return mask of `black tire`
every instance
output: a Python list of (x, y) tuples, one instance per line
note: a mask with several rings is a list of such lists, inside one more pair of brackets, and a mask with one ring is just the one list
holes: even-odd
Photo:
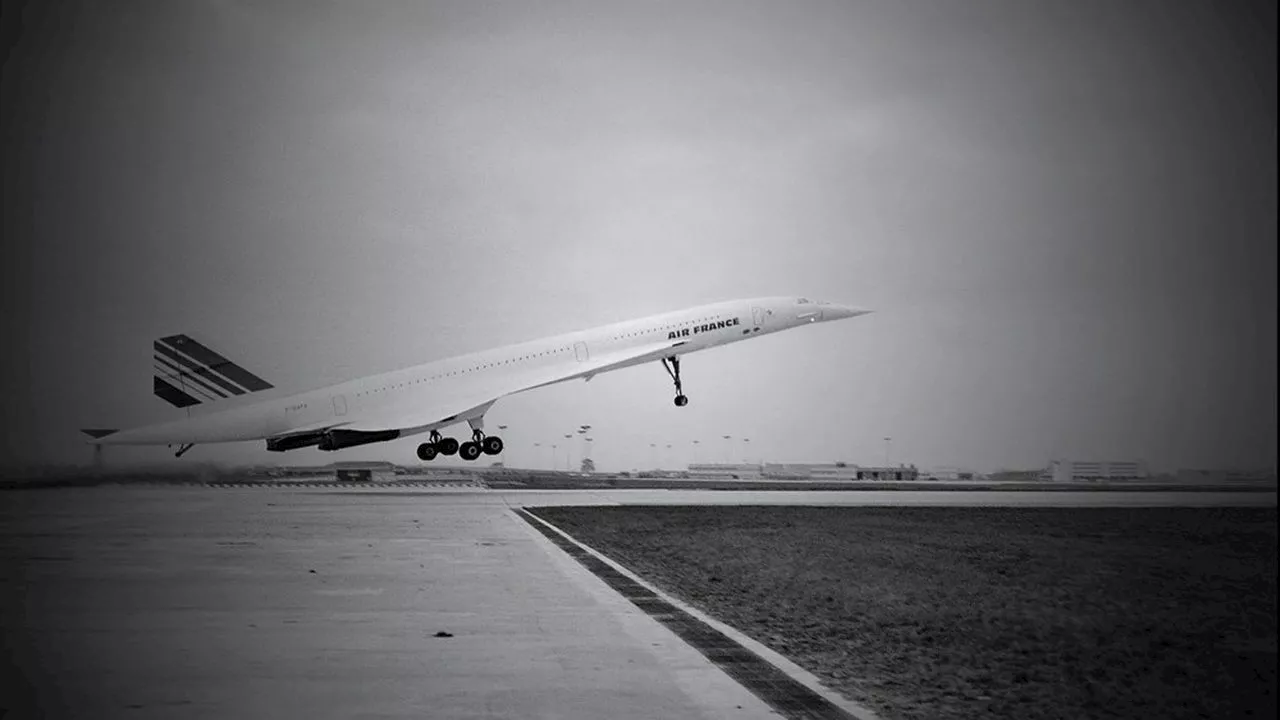
[(503, 441), (498, 436), (486, 436), (481, 442), (481, 448), (486, 455), (496, 455), (502, 452), (504, 445)]
[(681, 394), (676, 396), (674, 400), (674, 404), (678, 407), (683, 407), (688, 404), (688, 400), (687, 396)]
[(476, 460), (482, 452), (479, 444), (472, 442), (465, 442), (460, 445), (458, 453), (463, 460), (470, 461)]
[(423, 443), (418, 446), (417, 450), (417, 454), (420, 459), (424, 461), (431, 461), (437, 456), (437, 448), (432, 443)]
[(447, 437), (439, 441), (438, 446), (438, 451), (442, 454), (448, 456), (456, 454), (460, 448), (459, 443), (455, 438)]

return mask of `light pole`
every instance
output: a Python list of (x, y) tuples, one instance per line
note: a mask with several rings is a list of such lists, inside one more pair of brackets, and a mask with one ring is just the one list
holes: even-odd
[(664, 466), (673, 464), (672, 449), (672, 444), (665, 444), (666, 451), (663, 462)]
[(743, 438), (743, 464), (750, 464), (749, 454), (749, 438)]
[(891, 437), (883, 437), (885, 444), (885, 467), (888, 468), (890, 464)]
[[(508, 426), (506, 425), (498, 425), (497, 427), (500, 432), (504, 431)], [(503, 461), (502, 465), (505, 467), (509, 466), (509, 463)], [(505, 443), (505, 438), (503, 438), (503, 439)], [(509, 458), (509, 452), (508, 455)]]
[(571, 445), (572, 434), (565, 434), (564, 437), (566, 440), (566, 470), (570, 472), (572, 468), (571, 459), (571, 453), (572, 443)]
[(697, 464), (698, 458), (698, 446), (701, 442), (698, 440), (692, 440), (693, 449), (692, 452), (692, 464)]
[(533, 454), (536, 459), (537, 450), (541, 445), (541, 444), (536, 442), (532, 444), (535, 449), (533, 453)]
[(730, 435), (723, 435), (722, 437), (725, 441), (725, 445), (726, 453), (725, 458), (726, 464), (731, 464), (732, 461), (731, 458), (732, 453), (731, 450), (732, 445), (729, 441), (732, 439)]
[[(586, 451), (585, 458), (590, 459), (592, 455), (591, 450), (593, 446), (593, 438), (589, 437), (585, 438), (586, 447)], [(592, 462), (592, 472), (596, 471), (593, 460)]]

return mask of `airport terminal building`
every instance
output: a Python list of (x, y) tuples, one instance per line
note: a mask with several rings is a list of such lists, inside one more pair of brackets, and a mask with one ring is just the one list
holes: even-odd
[(842, 462), (830, 463), (776, 463), (754, 464), (689, 464), (688, 475), (692, 478), (754, 480), (833, 481), (914, 481), (919, 479), (919, 471), (914, 465), (886, 466), (866, 466)]
[(1276, 472), (1272, 470), (1210, 469), (1193, 469), (1180, 469), (1176, 475), (1176, 482), (1194, 484), (1276, 482)]
[(1133, 461), (1113, 461), (1105, 462), (1097, 461), (1055, 460), (1046, 468), (1043, 479), (1047, 481), (1062, 483), (1136, 481), (1147, 480), (1148, 473), (1144, 463)]
[(968, 482), (985, 479), (981, 474), (969, 469), (964, 468), (947, 466), (934, 469), (922, 474), (923, 478), (928, 480), (943, 481)]

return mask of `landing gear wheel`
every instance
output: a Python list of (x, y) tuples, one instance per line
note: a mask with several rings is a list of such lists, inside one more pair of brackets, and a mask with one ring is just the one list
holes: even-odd
[(459, 444), (457, 440), (451, 437), (437, 441), (436, 445), (440, 454), (448, 456), (456, 454), (459, 449)]
[(488, 455), (497, 455), (503, 450), (504, 444), (502, 440), (496, 436), (486, 436), (480, 443), (481, 448), (484, 453)]
[(437, 455), (437, 450), (434, 444), (430, 443), (421, 443), (417, 449), (417, 454), (420, 459), (424, 461), (432, 461)]
[(472, 442), (466, 442), (461, 444), (458, 451), (459, 455), (463, 460), (470, 461), (476, 460), (482, 452), (479, 444)]
[(682, 394), (678, 394), (674, 399), (674, 404), (678, 407), (685, 407), (688, 403), (688, 397)]

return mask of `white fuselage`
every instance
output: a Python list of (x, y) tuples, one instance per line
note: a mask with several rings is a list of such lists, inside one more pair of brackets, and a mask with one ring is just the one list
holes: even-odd
[[(814, 322), (855, 316), (868, 311), (789, 297), (774, 297), (722, 302), (444, 359), (228, 410), (117, 432), (95, 442), (113, 444), (180, 444), (259, 440), (341, 423), (346, 419), (377, 415), (393, 410), (429, 406), (441, 397), (483, 396), (487, 388), (497, 388), (494, 398), (510, 393), (510, 379), (517, 377), (549, 378), (535, 387), (583, 376), (574, 370), (597, 358), (625, 357), (627, 352), (676, 340), (685, 342), (668, 355), (682, 355)], [(445, 417), (399, 426), (408, 432), (425, 432), (472, 419), (467, 417)], [(602, 373), (657, 359), (643, 355), (632, 361), (622, 360)]]

